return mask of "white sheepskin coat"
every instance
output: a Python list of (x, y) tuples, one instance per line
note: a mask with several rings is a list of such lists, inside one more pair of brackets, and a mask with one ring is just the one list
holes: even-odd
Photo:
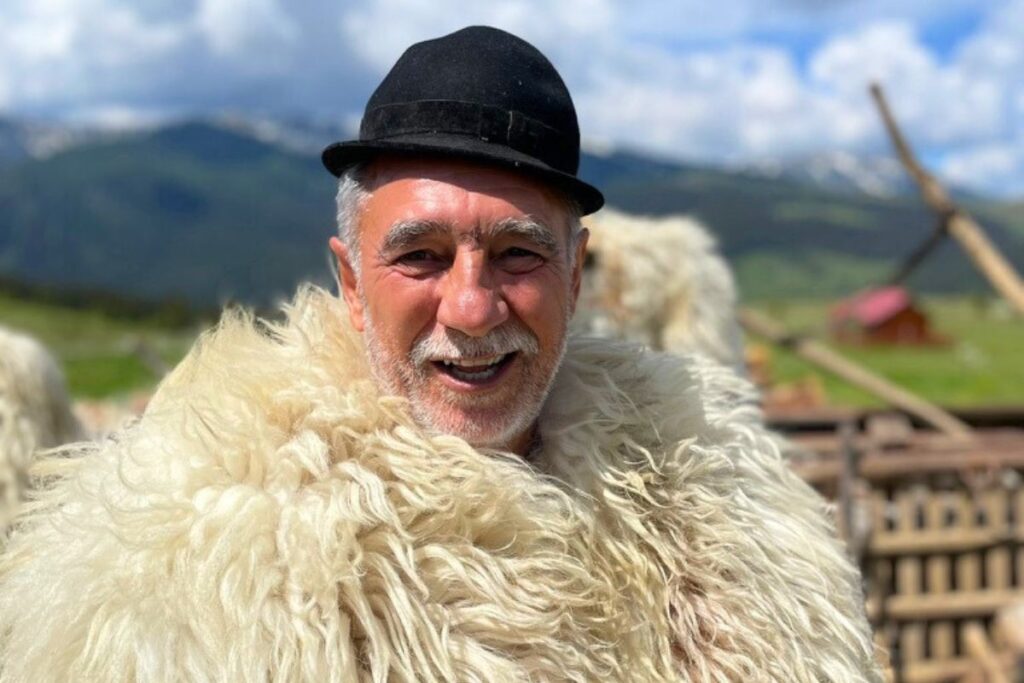
[(591, 236), (588, 248), (593, 263), (585, 278), (583, 302), (588, 331), (604, 336), (642, 343), (653, 349), (683, 354), (698, 352), (745, 373), (743, 337), (737, 317), (737, 293), (730, 268), (720, 253), (710, 230), (695, 219), (683, 216), (659, 218), (635, 216), (605, 209), (586, 220)]
[(725, 369), (602, 340), (573, 342), (541, 419), (542, 450), (530, 463), (504, 453), (477, 451), (456, 437), (428, 435), (412, 422), (401, 399), (380, 397), (368, 377), (363, 348), (339, 300), (319, 290), (304, 290), (289, 308), (288, 322), (274, 326), (231, 314), (164, 381), (141, 420), (114, 438), (69, 457), (41, 461), (35, 472), (47, 485), (19, 519), (0, 569), (0, 680), (21, 682), (72, 681), (851, 681), (878, 680), (856, 572), (844, 557), (818, 496), (785, 467), (750, 403), (750, 388)]
[(63, 374), (54, 358), (40, 342), (22, 333), (0, 327), (0, 538), (24, 493), (26, 473), (38, 450), (54, 447), (83, 437), (83, 432), (72, 412)]

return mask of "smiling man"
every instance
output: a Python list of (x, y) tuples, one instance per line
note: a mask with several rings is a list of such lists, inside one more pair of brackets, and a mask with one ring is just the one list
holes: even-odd
[(42, 461), (45, 490), (16, 523), (0, 567), (0, 681), (772, 681), (879, 681), (855, 570), (844, 556), (821, 499), (786, 467), (756, 408), (752, 388), (725, 366), (601, 340), (567, 340), (588, 239), (579, 217), (601, 208), (601, 193), (577, 178), (579, 131), (570, 95), (552, 65), (530, 44), (497, 29), (474, 27), (410, 47), (371, 97), (358, 138), (325, 149), (323, 163), (339, 178), (337, 255), (342, 297), (304, 286), (279, 324), (230, 313), (161, 384), (142, 418), (114, 438)]
[(579, 128), (569, 92), (548, 60), (532, 46), (499, 30), (476, 27), (410, 47), (369, 100), (358, 140), (334, 144), (322, 155), (326, 167), (341, 178), (338, 195), (340, 238), (331, 242), (354, 327), (364, 333), (374, 375), (386, 392), (406, 397), (419, 423), (437, 432), (459, 435), (473, 445), (502, 448), (524, 455), (535, 442), (535, 423), (565, 349), (568, 326), (578, 295), (587, 234), (578, 219), (603, 205), (601, 193), (575, 176), (579, 162)]
[[(524, 455), (534, 441), (534, 425), (566, 348), (568, 324), (578, 292), (587, 231), (580, 229), (577, 210), (550, 188), (522, 174), (455, 160), (384, 157), (359, 172), (371, 191), (360, 203), (359, 224), (345, 234), (348, 245), (336, 238), (330, 243), (339, 261), (344, 293), (355, 328), (364, 333), (374, 376), (387, 393), (407, 397), (417, 421), (435, 432), (459, 435), (473, 445), (500, 448)], [(344, 189), (340, 202), (355, 201)], [(341, 185), (354, 182), (351, 174)]]

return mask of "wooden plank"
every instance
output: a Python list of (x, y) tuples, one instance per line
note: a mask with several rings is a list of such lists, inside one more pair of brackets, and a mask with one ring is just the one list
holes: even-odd
[[(895, 495), (896, 516), (896, 527), (891, 537), (899, 539), (912, 539), (918, 531), (917, 520), (918, 507), (913, 492), (904, 491)], [(922, 589), (921, 580), (921, 562), (916, 556), (899, 556), (896, 561), (896, 584), (895, 593), (902, 595), (915, 595), (921, 593)]]
[(898, 556), (912, 554), (922, 555), (944, 553), (956, 553), (970, 551), (983, 551), (994, 546), (1007, 544), (1011, 542), (1024, 543), (1024, 530), (1017, 532), (1006, 530), (998, 531), (982, 527), (973, 529), (924, 530), (915, 535), (892, 534), (873, 536), (869, 543), (868, 551), (870, 556)]
[[(900, 680), (904, 683), (961, 683), (972, 680), (984, 680), (984, 678), (974, 678), (974, 676), (984, 676), (983, 672), (977, 662), (968, 657), (959, 657), (954, 659), (940, 660), (929, 660), (911, 665), (905, 669)], [(1008, 655), (1001, 653), (995, 655), (1003, 667), (1013, 667), (1012, 658)]]
[[(948, 472), (954, 473), (972, 469), (984, 470), (1005, 469), (1024, 469), (1024, 437), (1015, 444), (987, 450), (959, 449), (947, 452), (941, 452), (915, 447), (904, 452), (887, 454), (869, 453), (858, 460), (858, 476), (872, 481), (880, 481), (898, 479), (907, 475), (918, 475)], [(821, 484), (834, 480), (839, 476), (841, 465), (837, 457), (824, 457), (820, 459), (791, 464), (793, 470), (810, 484)]]
[[(1001, 590), (954, 591), (944, 595), (892, 595), (885, 602), (885, 613), (887, 618), (899, 621), (939, 620), (990, 617), (1000, 608), (1013, 601), (1024, 600), (1024, 590), (1016, 588)], [(869, 618), (877, 618), (879, 609), (877, 603), (868, 603), (867, 607)]]
[(879, 607), (894, 591), (895, 573), (894, 561), (886, 558), (870, 562), (868, 569), (869, 581), (866, 599), (867, 611), (876, 628), (883, 628), (885, 624), (879, 622), (882, 618), (888, 622), (889, 616), (881, 614)]
[[(866, 597), (868, 601), (881, 602), (893, 589), (893, 562), (889, 559), (867, 553), (868, 558), (864, 571), (866, 582)], [(868, 501), (871, 532), (868, 538), (868, 543), (876, 534), (888, 534), (888, 502), (885, 492), (876, 489), (869, 494)], [(889, 643), (884, 646), (886, 651), (890, 650)], [(880, 635), (877, 628), (876, 635)], [(888, 636), (882, 634), (883, 639)]]
[[(955, 578), (957, 592), (973, 592), (981, 588), (982, 570), (981, 558), (978, 552), (968, 552), (955, 557)], [(975, 505), (971, 498), (963, 492), (959, 492), (954, 496), (957, 518), (957, 528), (962, 529), (976, 529), (975, 518)]]
[(838, 517), (837, 524), (840, 536), (846, 543), (848, 555), (856, 562), (864, 547), (864, 534), (855, 528), (854, 515), (854, 491), (856, 475), (856, 461), (858, 454), (853, 443), (856, 432), (856, 426), (852, 421), (839, 425), (839, 437), (844, 445), (842, 452), (842, 468), (839, 480), (839, 486), (837, 511)]
[(964, 625), (963, 634), (964, 649), (971, 659), (977, 662), (984, 673), (984, 680), (988, 683), (1009, 683), (1009, 679), (1003, 666), (997, 657), (983, 625), (977, 622), (969, 622)]
[[(876, 414), (891, 412), (886, 409), (865, 409), (861, 410), (831, 406), (821, 406), (812, 408), (792, 409), (769, 406), (766, 411), (766, 419), (773, 430), (789, 433), (796, 432), (798, 437), (818, 431), (832, 433), (840, 422), (850, 419), (866, 419)], [(975, 428), (986, 432), (1005, 427), (1024, 428), (1024, 409), (1020, 406), (1011, 406), (947, 407), (949, 411)], [(921, 435), (915, 432), (915, 440)]]
[[(1009, 494), (1005, 489), (995, 488), (982, 493), (982, 504), (986, 514), (986, 526), (1004, 536), (1008, 535), (1010, 530), (1009, 519)], [(1012, 559), (1010, 549), (1004, 545), (989, 549), (985, 554), (985, 571), (986, 587), (994, 589), (1001, 589), (1008, 588), (1011, 583), (1011, 563)]]
[(900, 679), (905, 683), (938, 683), (957, 682), (977, 669), (977, 664), (969, 658), (953, 658), (955, 659), (933, 660), (916, 663), (905, 668)]
[(1015, 307), (1019, 315), (1024, 315), (1024, 284), (1011, 264), (998, 250), (980, 226), (973, 218), (958, 207), (956, 213), (949, 219), (948, 232), (957, 239), (974, 262), (987, 277), (994, 287), (998, 291)]
[[(1003, 453), (1011, 453), (1018, 449), (1024, 438), (1024, 420), (1017, 426), (1004, 426), (975, 430), (974, 440), (969, 444), (953, 439), (942, 433), (919, 427), (913, 434), (909, 444), (897, 451), (881, 449), (863, 432), (856, 434), (855, 446), (861, 453), (888, 456), (894, 456), (910, 453), (924, 453), (943, 454), (971, 452), (980, 453), (992, 452)], [(808, 431), (785, 433), (791, 441), (804, 449), (826, 456), (836, 457), (841, 451), (841, 443), (834, 432)]]
[(900, 657), (902, 665), (906, 666), (925, 659), (925, 638), (926, 634), (925, 625), (922, 623), (911, 622), (901, 626), (899, 631), (900, 635), (899, 637)]
[[(950, 621), (937, 621), (928, 626), (928, 659), (950, 659), (955, 655), (956, 637), (954, 623)], [(929, 595), (942, 595), (948, 593), (951, 588), (952, 561), (949, 555), (936, 554), (926, 558), (926, 589)], [(937, 534), (946, 533), (947, 496), (940, 493), (933, 493), (926, 503), (925, 513), (927, 531), (922, 533)]]
[(761, 337), (794, 353), (803, 359), (830, 372), (849, 383), (882, 398), (887, 403), (916, 417), (952, 438), (967, 443), (971, 441), (972, 431), (970, 427), (941, 408), (842, 355), (819, 341), (793, 334), (765, 315), (745, 307), (738, 310), (737, 315), (742, 327), (751, 334)]
[[(905, 665), (923, 660), (925, 656), (926, 628), (923, 623), (903, 623), (899, 629), (899, 642), (900, 662)], [(922, 567), (920, 559), (915, 556), (903, 556), (896, 559), (896, 595), (910, 597), (921, 595), (923, 587), (921, 583)], [(904, 491), (897, 494), (895, 498), (897, 515), (896, 524), (896, 533), (903, 537), (912, 537), (918, 530), (918, 513), (919, 509), (917, 497), (913, 491)]]
[(948, 659), (953, 657), (956, 653), (956, 634), (954, 621), (936, 621), (928, 626), (929, 659)]
[(891, 645), (889, 630), (886, 626), (881, 626), (874, 629), (872, 635), (876, 650), (876, 658), (882, 666), (891, 671), (890, 665), (892, 660)]

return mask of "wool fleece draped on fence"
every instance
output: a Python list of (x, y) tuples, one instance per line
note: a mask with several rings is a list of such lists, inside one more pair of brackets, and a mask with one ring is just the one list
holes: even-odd
[(230, 313), (163, 382), (141, 420), (105, 442), (38, 463), (39, 500), (19, 518), (0, 571), (0, 663), (3, 681), (787, 681), (878, 680), (856, 572), (843, 556), (819, 497), (786, 468), (753, 406), (751, 389), (726, 368), (605, 340), (574, 340), (540, 419), (541, 448), (531, 460), (473, 448), (456, 437), (428, 434), (411, 420), (404, 400), (379, 396), (370, 377), (361, 340), (350, 328), (343, 302), (320, 290), (304, 289), (278, 325)]

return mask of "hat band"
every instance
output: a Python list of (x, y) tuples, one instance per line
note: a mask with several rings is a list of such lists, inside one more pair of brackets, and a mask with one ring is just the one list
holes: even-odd
[(577, 172), (579, 160), (574, 141), (566, 139), (564, 134), (538, 120), (517, 111), (471, 102), (447, 100), (422, 100), (418, 101), (382, 105), (365, 112), (360, 129), (360, 141), (372, 141), (415, 134), (449, 134), (470, 136), (485, 142), (499, 144), (535, 158), (556, 169), (572, 174)]

